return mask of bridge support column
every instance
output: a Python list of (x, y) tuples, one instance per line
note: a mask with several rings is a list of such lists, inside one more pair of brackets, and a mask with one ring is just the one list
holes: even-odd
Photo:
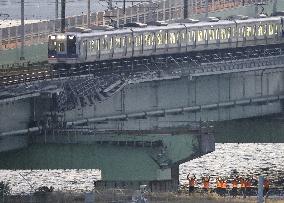
[(212, 134), (196, 132), (188, 130), (180, 131), (171, 131), (167, 130), (156, 132), (137, 132), (112, 133), (90, 134), (74, 132), (56, 132), (54, 136), (47, 132), (48, 137), (41, 135), (30, 136), (30, 143), (29, 147), (19, 150), (0, 153), (0, 169), (101, 169), (102, 180), (96, 182), (96, 187), (102, 189), (106, 188), (119, 187), (138, 189), (140, 185), (145, 184), (149, 186), (152, 191), (172, 191), (177, 189), (179, 178), (179, 164), (210, 152), (214, 151), (214, 138)]

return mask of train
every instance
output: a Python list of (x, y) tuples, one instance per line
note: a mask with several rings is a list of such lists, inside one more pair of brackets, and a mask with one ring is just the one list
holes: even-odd
[(273, 17), (251, 18), (243, 18), (226, 20), (212, 19), (205, 21), (198, 21), (190, 20), (180, 23), (173, 23), (169, 24), (163, 23), (149, 25), (136, 23), (132, 26), (125, 26), (121, 28), (105, 30), (100, 29), (74, 29), (66, 32), (49, 35), (48, 40), (48, 62), (51, 64), (77, 64), (90, 63), (98, 61), (121, 59), (159, 55), (166, 55), (208, 50), (225, 49), (240, 48), (252, 46), (280, 44), (284, 39), (284, 17), (280, 16)]

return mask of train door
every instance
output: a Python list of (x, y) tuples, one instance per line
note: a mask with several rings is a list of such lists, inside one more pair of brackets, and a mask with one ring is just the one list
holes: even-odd
[(134, 44), (133, 48), (134, 50), (134, 56), (140, 56), (142, 55), (143, 45), (143, 32), (134, 32), (133, 37)]
[(100, 36), (100, 59), (102, 60), (106, 60), (110, 59), (112, 51), (113, 44), (112, 37), (111, 35), (102, 35), (104, 36)]
[(125, 56), (132, 57), (133, 57), (134, 53), (134, 48), (133, 50), (134, 43), (133, 36), (133, 32), (126, 35), (126, 43), (125, 52)]
[(256, 29), (255, 22), (251, 22), (253, 23), (247, 23), (245, 27), (244, 34), (246, 41), (245, 47), (246, 46), (252, 46), (257, 44), (255, 36), (256, 33), (255, 32)]
[(125, 56), (126, 47), (125, 42), (125, 36), (121, 35), (114, 35), (113, 38), (113, 58), (121, 58)]
[(262, 23), (256, 24), (255, 31), (255, 38), (258, 44), (262, 45), (267, 44), (266, 29), (266, 23), (264, 22), (260, 22)]
[(180, 36), (179, 29), (177, 28), (175, 29), (168, 30), (168, 53), (175, 53), (179, 52), (180, 43), (179, 36), (180, 38), (179, 34)]
[(144, 32), (143, 35), (143, 41), (142, 45), (143, 50), (142, 51), (144, 56), (148, 56), (154, 53), (156, 48), (155, 45), (155, 33), (153, 32)]
[(219, 42), (220, 44), (218, 37), (219, 34), (218, 33), (219, 31), (218, 26), (211, 26), (207, 28), (207, 30), (206, 43), (209, 49), (214, 49), (219, 47)]
[(232, 33), (232, 29), (230, 25), (227, 24), (225, 25), (220, 26), (219, 30), (219, 34), (220, 48), (225, 48), (229, 46), (231, 46)]
[(155, 36), (155, 51), (157, 54), (161, 53), (159, 54), (164, 54), (166, 52), (167, 40), (167, 32), (168, 31), (160, 29), (162, 30), (156, 31)]
[(281, 18), (281, 30), (282, 38), (284, 38), (284, 18), (282, 16)]
[(237, 29), (237, 35), (238, 43), (237, 41), (238, 47), (244, 47), (246, 44), (245, 29), (245, 24), (243, 23), (239, 23)]
[(100, 39), (98, 36), (97, 40), (96, 38), (94, 42), (95, 44), (95, 58), (98, 60), (100, 60), (100, 52), (101, 48), (100, 43)]
[(71, 58), (73, 58), (77, 57), (76, 46), (76, 36), (72, 35), (68, 35), (67, 38), (67, 56)]
[(180, 52), (187, 52), (187, 41), (188, 43), (187, 36), (188, 36), (187, 33), (187, 29), (186, 27), (180, 30), (180, 41), (179, 39), (180, 47)]
[(190, 41), (191, 46), (189, 46), (193, 48), (191, 49), (195, 49), (197, 45), (197, 29), (195, 28), (191, 28), (190, 31), (190, 35), (191, 43)]
[(88, 58), (88, 41), (87, 40), (83, 40), (82, 42), (81, 49), (82, 50), (81, 53), (82, 58), (83, 62), (86, 62)]
[(192, 35), (193, 31), (194, 32), (191, 27), (187, 27), (187, 50), (190, 51), (194, 48), (194, 43)]

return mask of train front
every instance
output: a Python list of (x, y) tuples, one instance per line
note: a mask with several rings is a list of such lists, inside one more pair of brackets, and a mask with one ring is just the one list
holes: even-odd
[(78, 57), (78, 50), (76, 45), (76, 41), (77, 39), (76, 35), (68, 34), (63, 33), (65, 34), (54, 34), (49, 36), (48, 41), (48, 62), (52, 64), (73, 64), (77, 63)]

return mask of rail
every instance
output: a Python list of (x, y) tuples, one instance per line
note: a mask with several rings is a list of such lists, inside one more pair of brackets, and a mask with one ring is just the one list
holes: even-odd
[[(193, 53), (187, 53), (172, 55), (165, 55), (152, 57), (134, 58), (124, 59), (126, 60), (98, 61), (91, 64), (84, 64), (71, 68), (55, 68), (49, 64), (34, 64), (30, 66), (16, 66), (0, 70), (0, 86), (12, 87), (15, 85), (37, 81), (65, 77), (71, 77), (81, 75), (93, 74), (98, 76), (103, 75), (122, 74), (134, 81), (135, 75), (140, 80), (144, 78), (151, 80), (151, 75), (155, 78), (159, 78), (163, 79), (167, 77), (178, 77), (176, 78), (187, 76), (191, 78), (207, 75), (224, 74), (240, 72), (245, 72), (258, 70), (275, 69), (284, 67), (284, 49), (282, 43), (273, 47), (263, 48), (259, 48), (254, 50), (248, 49), (236, 50), (230, 53), (225, 53), (216, 51), (204, 54), (203, 52)], [(146, 77), (142, 76), (145, 72)]]

